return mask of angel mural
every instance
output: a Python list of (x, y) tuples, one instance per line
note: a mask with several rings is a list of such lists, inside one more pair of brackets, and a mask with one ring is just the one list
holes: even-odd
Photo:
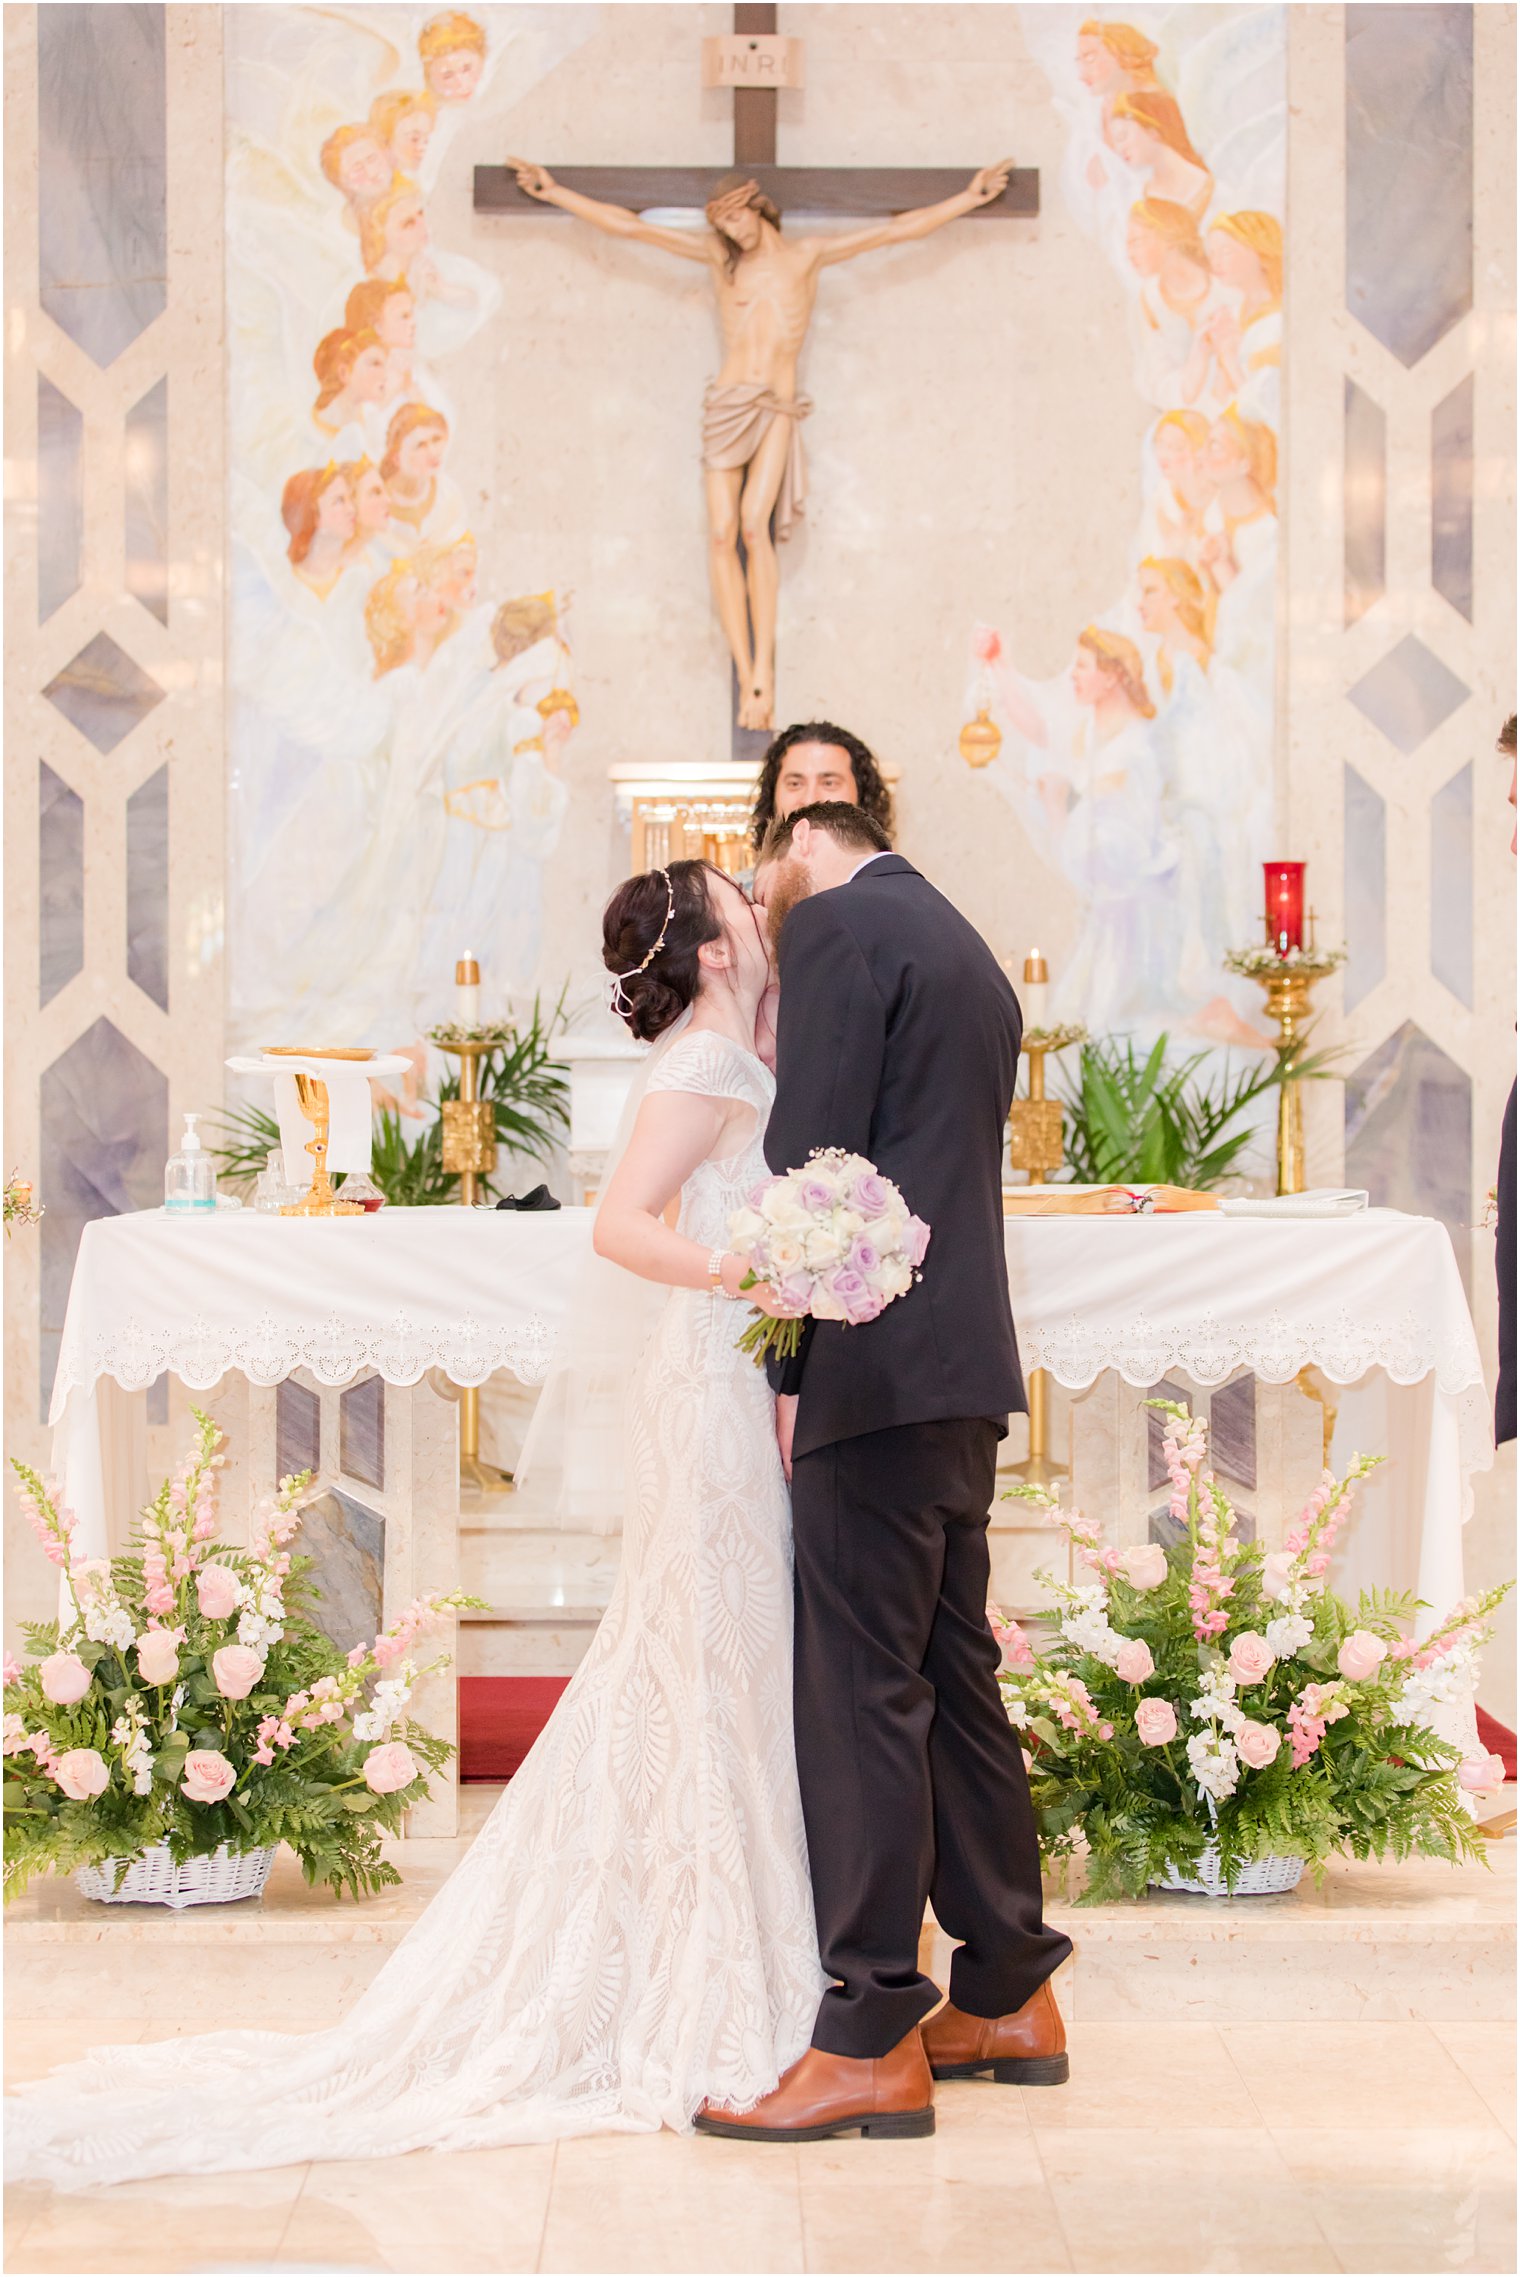
[[(492, 274), (437, 239), (429, 202), (464, 118), (484, 105), (511, 106), (592, 28), (588, 10), (531, 5), (443, 12), (367, 4), (332, 12), (275, 5), (229, 18), (228, 285), (231, 432), (229, 670), (232, 722), (231, 1009), (236, 1041), (258, 1042), (291, 1022), (378, 1045), (410, 1040), (446, 1009), (460, 912), (444, 900), (467, 872), (483, 950), (494, 915), (497, 988), (534, 986), (543, 896), (537, 866), (553, 856), (567, 795), (557, 765), (574, 708), (559, 612), (518, 651), (499, 605), (496, 524), (471, 520), (448, 461), (463, 446), (445, 367), (471, 352), (502, 298)], [(454, 809), (468, 784), (494, 784), (485, 823)], [(451, 938), (431, 970), (440, 925)]]
[(1153, 414), (1137, 479), (1129, 585), (1089, 611), (1069, 676), (1039, 684), (1016, 671), (996, 630), (979, 626), (972, 638), (971, 704), (996, 708), (1005, 743), (985, 776), (1011, 803), (1038, 855), (1078, 897), (1078, 946), (1054, 993), (1059, 1010), (1102, 1028), (1182, 1027), (1208, 1040), (1265, 1043), (1245, 1017), (1257, 1007), (1221, 970), (1223, 951), (1254, 935), (1257, 865), (1271, 850), (1279, 397), (1284, 256), (1282, 224), (1286, 101), (1283, 15), (1279, 8), (1133, 8), (1114, 21), (1055, 5), (1022, 8), (1020, 21), (1068, 131), (1061, 186), (1069, 208), (1122, 283), (1131, 307), (1133, 386)]

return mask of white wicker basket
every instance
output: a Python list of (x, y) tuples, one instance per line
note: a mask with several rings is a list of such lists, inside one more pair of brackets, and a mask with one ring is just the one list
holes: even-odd
[(261, 1897), (276, 1855), (277, 1845), (234, 1854), (223, 1845), (212, 1854), (197, 1856), (175, 1865), (166, 1842), (154, 1845), (132, 1862), (116, 1887), (120, 1860), (106, 1860), (100, 1866), (78, 1868), (73, 1879), (84, 1896), (103, 1903), (161, 1904), (177, 1910), (193, 1905), (225, 1903)]
[(1303, 1872), (1303, 1860), (1296, 1857), (1273, 1856), (1241, 1866), (1232, 1889), (1226, 1887), (1217, 1846), (1211, 1843), (1200, 1856), (1196, 1878), (1185, 1876), (1170, 1864), (1164, 1876), (1152, 1878), (1152, 1887), (1198, 1893), (1214, 1898), (1235, 1898), (1287, 1892), (1297, 1886)]

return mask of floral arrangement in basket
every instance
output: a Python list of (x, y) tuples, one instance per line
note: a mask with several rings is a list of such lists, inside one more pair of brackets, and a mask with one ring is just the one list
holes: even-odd
[(26, 1626), (28, 1660), (4, 1665), (4, 1869), (7, 1900), (45, 1867), (64, 1872), (114, 1861), (120, 1873), (163, 1843), (176, 1864), (224, 1850), (233, 1856), (287, 1842), (300, 1858), (307, 1881), (358, 1896), (400, 1879), (379, 1848), (453, 1750), (406, 1715), (420, 1669), (413, 1654), (418, 1639), (455, 1609), (481, 1602), (463, 1594), (422, 1596), (380, 1635), (345, 1655), (312, 1621), (311, 1561), (290, 1551), (310, 1473), (288, 1478), (255, 1512), (246, 1550), (219, 1542), (215, 1475), (224, 1463), (218, 1427), (196, 1409), (197, 1438), (186, 1460), (143, 1513), (132, 1549), (111, 1561), (78, 1555), (74, 1517), (37, 1473), (16, 1462), (21, 1505), (48, 1559), (60, 1570), (66, 1609), (58, 1622)]
[(1280, 1550), (1268, 1554), (1237, 1536), (1234, 1510), (1206, 1463), (1206, 1427), (1180, 1405), (1161, 1400), (1172, 1515), (1186, 1531), (1179, 1546), (1107, 1547), (1098, 1528), (1037, 1485), (1011, 1489), (1064, 1535), (1093, 1580), (1068, 1586), (1038, 1574), (1057, 1598), (1055, 1643), (1038, 1653), (1018, 1625), (991, 1614), (1003, 1652), (1002, 1690), (1011, 1721), (1022, 1730), (1043, 1851), (1056, 1860), (1086, 1852), (1085, 1902), (1138, 1894), (1152, 1881), (1198, 1877), (1232, 1890), (1246, 1869), (1265, 1860), (1303, 1859), (1319, 1876), (1329, 1855), (1482, 1857), (1482, 1843), (1462, 1796), (1503, 1784), (1502, 1759), (1463, 1753), (1429, 1727), (1434, 1708), (1471, 1698), (1478, 1651), (1510, 1583), (1456, 1607), (1436, 1632), (1417, 1642), (1405, 1632), (1423, 1606), (1408, 1593), (1363, 1592), (1354, 1611), (1326, 1585), (1332, 1550), (1360, 1483), (1381, 1458), (1354, 1458), (1342, 1479), (1326, 1470)]
[(737, 1341), (762, 1366), (769, 1351), (788, 1357), (799, 1349), (803, 1317), (859, 1325), (875, 1319), (918, 1278), (930, 1237), (930, 1226), (912, 1214), (898, 1187), (862, 1156), (839, 1149), (817, 1149), (802, 1167), (762, 1180), (729, 1222), (730, 1240), (750, 1267), (740, 1288), (770, 1284), (796, 1317), (776, 1318), (758, 1314)]

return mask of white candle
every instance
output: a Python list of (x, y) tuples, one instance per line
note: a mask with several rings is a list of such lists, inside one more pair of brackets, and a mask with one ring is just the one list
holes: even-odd
[(474, 952), (466, 950), (456, 963), (456, 1020), (461, 1029), (472, 1030), (480, 1026), (480, 968)]
[(1045, 959), (1037, 947), (1032, 947), (1025, 958), (1021, 996), (1026, 1030), (1044, 1030), (1048, 1025), (1047, 1008), (1048, 970)]

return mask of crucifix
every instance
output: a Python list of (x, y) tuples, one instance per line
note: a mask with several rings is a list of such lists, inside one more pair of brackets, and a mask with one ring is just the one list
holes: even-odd
[[(914, 241), (963, 216), (1023, 217), (1038, 213), (1038, 174), (1003, 162), (972, 176), (944, 169), (783, 168), (776, 164), (777, 85), (734, 86), (734, 177), (715, 184), (709, 171), (690, 167), (571, 167), (558, 174), (523, 158), (475, 169), (474, 204), (479, 213), (518, 214), (556, 207), (610, 235), (635, 239), (709, 268), (725, 354), (703, 403), (703, 454), (714, 600), (735, 670), (732, 758), (753, 763), (774, 726), (777, 541), (786, 537), (806, 495), (801, 425), (812, 406), (796, 382), (821, 270), (879, 247)], [(778, 49), (775, 5), (749, 4), (734, 7), (735, 44), (762, 62)], [(782, 216), (866, 217), (867, 227), (812, 237), (782, 234)], [(659, 226), (642, 219), (651, 208), (704, 208), (709, 226), (705, 233)]]

